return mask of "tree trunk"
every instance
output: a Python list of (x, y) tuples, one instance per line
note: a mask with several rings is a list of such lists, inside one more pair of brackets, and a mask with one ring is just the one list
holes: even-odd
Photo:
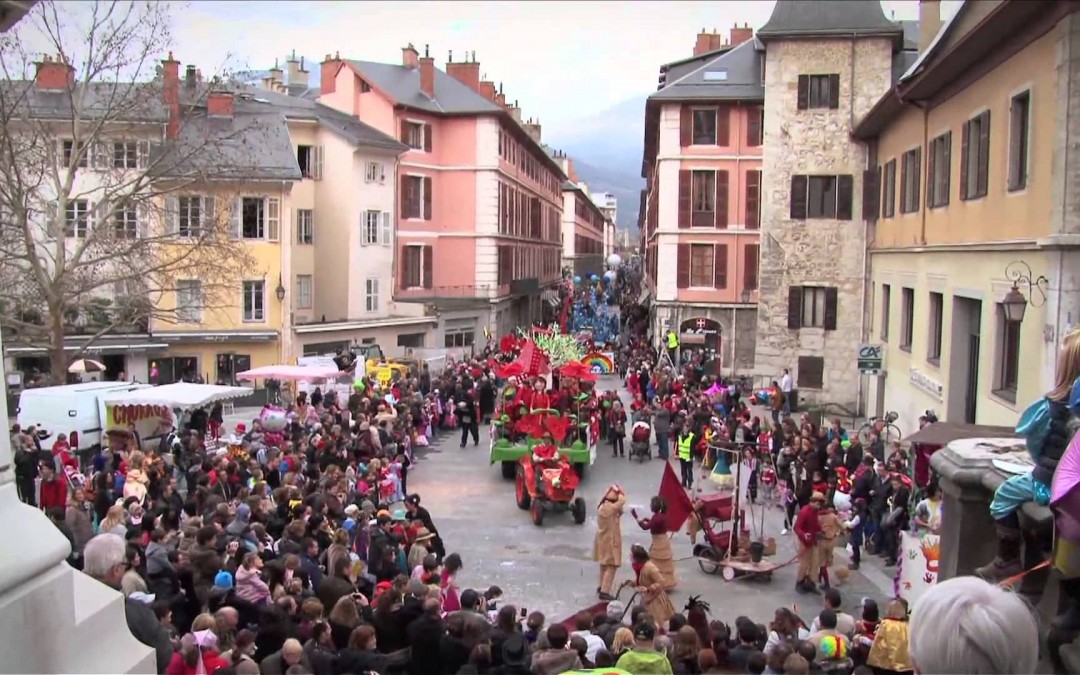
[(52, 384), (57, 385), (66, 384), (67, 380), (68, 359), (64, 348), (65, 344), (65, 329), (62, 309), (50, 307), (48, 313), (49, 329), (49, 345), (48, 352), (50, 359), (50, 368)]

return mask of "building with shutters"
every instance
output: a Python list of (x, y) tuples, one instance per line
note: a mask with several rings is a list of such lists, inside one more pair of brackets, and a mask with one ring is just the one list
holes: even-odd
[(857, 407), (864, 384), (856, 367), (864, 316), (869, 311), (867, 233), (863, 215), (864, 173), (868, 165), (865, 145), (850, 137), (856, 120), (867, 114), (901, 72), (908, 57), (903, 26), (886, 18), (878, 2), (778, 0), (767, 23), (755, 33), (761, 52), (765, 97), (763, 129), (762, 192), (755, 370), (763, 378), (778, 378), (786, 367), (793, 373), (799, 401)]
[(424, 303), (439, 315), (438, 333), (431, 347), (483, 347), (485, 327), (498, 335), (540, 319), (542, 293), (556, 284), (561, 272), (560, 226), (565, 176), (557, 162), (541, 147), (539, 124), (523, 124), (519, 107), (508, 104), (500, 88), (481, 77), (480, 64), (472, 56), (455, 62), (451, 55), (444, 71), (436, 68), (426, 49), (423, 58), (411, 44), (403, 49), (400, 65), (351, 60), (328, 56), (322, 64), (318, 100), (399, 139), (407, 148), (397, 165), (398, 209), (394, 239), (394, 300)]
[(653, 334), (660, 337), (670, 327), (681, 335), (684, 347), (704, 347), (715, 350), (723, 372), (748, 373), (753, 366), (762, 201), (762, 108), (765, 94), (761, 78), (761, 54), (755, 47), (752, 28), (735, 26), (730, 33), (730, 44), (723, 44), (716, 34), (701, 33), (696, 40), (693, 57), (662, 66), (660, 87), (647, 100), (642, 174), (646, 181), (639, 221), (644, 265), (655, 289)]
[(577, 183), (567, 180), (563, 185), (563, 206), (561, 223), (562, 249), (562, 265), (571, 269), (574, 275), (602, 275), (605, 269), (605, 230), (608, 222), (601, 207), (593, 200), (588, 191), (588, 186), (582, 182)]
[[(1055, 362), (1065, 335), (1080, 322), (1080, 239), (1080, 199), (1074, 188), (1080, 165), (1077, 147), (1069, 141), (1080, 119), (1076, 60), (1062, 58), (1080, 44), (1075, 3), (1006, 1), (965, 4), (941, 29), (936, 3), (923, 2), (923, 49), (918, 61), (859, 121), (854, 134), (865, 143), (881, 184), (870, 249), (872, 308), (868, 310), (867, 341), (885, 346), (885, 372), (868, 392), (871, 411), (896, 410), (902, 431), (913, 431), (925, 409), (934, 409), (943, 420), (1012, 426), (1026, 406), (1054, 386)], [(1007, 302), (1015, 287), (1021, 297), (1022, 318), (1013, 315)]]

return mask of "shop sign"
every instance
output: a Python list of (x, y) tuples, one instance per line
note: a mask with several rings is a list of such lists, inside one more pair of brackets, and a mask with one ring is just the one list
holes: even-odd
[(721, 331), (721, 326), (714, 320), (703, 318), (698, 318), (685, 321), (681, 324), (680, 333), (680, 341), (684, 344), (706, 344), (707, 341), (715, 340), (719, 335)]
[(940, 401), (943, 399), (943, 385), (917, 369), (911, 367), (910, 372), (910, 383), (918, 389)]
[(868, 344), (864, 343), (859, 346), (857, 365), (858, 369), (861, 374), (878, 375), (883, 371), (883, 367), (885, 348), (884, 344)]

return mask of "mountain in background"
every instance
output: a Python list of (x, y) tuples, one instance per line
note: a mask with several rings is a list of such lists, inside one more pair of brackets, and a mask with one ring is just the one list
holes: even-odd
[(580, 178), (587, 183), (591, 192), (610, 192), (618, 198), (618, 227), (636, 232), (641, 190), (645, 187), (644, 179), (640, 177), (643, 150), (645, 94), (618, 104), (599, 114), (571, 122), (550, 130), (544, 129), (545, 142), (563, 151), (574, 160), (574, 166)]

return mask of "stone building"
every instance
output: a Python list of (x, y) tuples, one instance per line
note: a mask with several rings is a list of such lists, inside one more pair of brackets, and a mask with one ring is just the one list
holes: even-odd
[(755, 35), (764, 50), (765, 95), (761, 229), (755, 370), (760, 377), (778, 377), (784, 368), (791, 368), (800, 402), (857, 407), (862, 387), (856, 359), (863, 336), (863, 319), (869, 308), (866, 286), (868, 264), (866, 226), (863, 217), (864, 173), (868, 167), (867, 150), (850, 135), (857, 120), (868, 112), (902, 72), (910, 53), (905, 52), (904, 27), (886, 18), (878, 2), (779, 0), (768, 22)]

